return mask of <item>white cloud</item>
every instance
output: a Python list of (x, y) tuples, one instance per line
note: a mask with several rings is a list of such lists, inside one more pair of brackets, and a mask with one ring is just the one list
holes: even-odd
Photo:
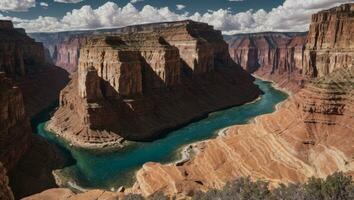
[(65, 3), (78, 3), (83, 1), (85, 0), (54, 0), (54, 2)]
[(186, 6), (181, 4), (177, 4), (176, 6), (177, 10), (184, 10), (182, 9), (186, 8)]
[[(136, 24), (189, 19), (208, 23), (212, 25), (217, 29), (221, 30), (226, 34), (245, 32), (274, 31), (307, 31), (311, 14), (315, 13), (321, 10), (336, 6), (342, 3), (351, 2), (351, 0), (286, 0), (282, 5), (275, 8), (268, 12), (262, 9), (258, 10), (251, 10), (244, 12), (232, 13), (230, 9), (221, 9), (213, 11), (211, 10), (205, 13), (197, 13), (188, 14), (187, 12), (180, 14), (175, 13), (167, 7), (158, 8), (147, 5), (139, 10), (131, 3), (129, 3), (123, 7), (119, 7), (116, 3), (108, 2), (101, 6), (95, 9), (87, 5), (67, 13), (64, 17), (60, 19), (52, 17), (42, 17), (32, 20), (28, 20), (17, 18), (12, 18), (16, 27), (24, 27), (28, 32), (49, 31), (59, 31), (81, 29), (89, 29), (115, 27), (119, 27)], [(0, 18), (10, 18), (4, 16)]]
[(143, 2), (145, 0), (131, 0), (130, 3), (134, 4), (139, 2)]
[(42, 2), (40, 2), (40, 6), (47, 7), (49, 6), (48, 3)]
[(34, 7), (35, 7), (36, 3), (35, 0), (0, 0), (0, 11), (7, 11), (22, 12), (27, 11), (29, 8)]

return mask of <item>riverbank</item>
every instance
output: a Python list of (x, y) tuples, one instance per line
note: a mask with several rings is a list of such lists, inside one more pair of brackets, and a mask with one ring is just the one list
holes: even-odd
[[(187, 162), (191, 160), (194, 156), (201, 152), (205, 146), (205, 144), (210, 140), (206, 140), (204, 141), (200, 141), (195, 143), (189, 144), (184, 147), (178, 152), (180, 156), (180, 157), (177, 161), (173, 162), (170, 163), (172, 164), (176, 164), (177, 166), (182, 165)], [(294, 93), (293, 92), (284, 88), (280, 87), (276, 82), (269, 79), (263, 78), (256, 75), (254, 75), (256, 78), (262, 81), (266, 82), (270, 82), (272, 87), (287, 94), (289, 96), (290, 96)], [(232, 127), (236, 126), (234, 125), (227, 127), (220, 130), (216, 133), (217, 137), (225, 137)], [(275, 109), (274, 112), (267, 114), (272, 114), (277, 112), (282, 104), (287, 101), (285, 100), (275, 105)], [(260, 115), (250, 120), (247, 124), (252, 123), (257, 123), (257, 119), (258, 119), (264, 115)], [(255, 103), (261, 100), (262, 96), (261, 96), (256, 99), (244, 105)]]

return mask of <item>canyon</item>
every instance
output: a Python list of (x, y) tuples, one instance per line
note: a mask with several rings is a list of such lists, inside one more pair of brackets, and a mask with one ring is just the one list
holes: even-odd
[(122, 33), (115, 35), (92, 36), (86, 39), (86, 45), (80, 48), (80, 57), (77, 72), (72, 75), (72, 80), (60, 94), (60, 106), (46, 127), (74, 146), (100, 150), (121, 148), (127, 141), (148, 141), (161, 137), (167, 131), (204, 116), (209, 112), (236, 105), (240, 105), (257, 98), (260, 93), (259, 89), (252, 83), (254, 79), (232, 61), (229, 55), (227, 45), (223, 40), (220, 31), (216, 31), (207, 24), (190, 21), (134, 26), (126, 28)]
[[(345, 4), (313, 15), (308, 33), (262, 33), (242, 34), (231, 36), (224, 42), (220, 32), (207, 24), (189, 21), (139, 25), (116, 29), (54, 33), (33, 33), (35, 39), (43, 42), (48, 51), (44, 50), (39, 43), (26, 39), (34, 48), (43, 49), (32, 53), (31, 58), (39, 58), (39, 62), (26, 60), (24, 42), (12, 47), (11, 56), (3, 56), (0, 77), (1, 100), (0, 147), (9, 151), (0, 155), (1, 161), (9, 171), (22, 171), (30, 159), (42, 160), (47, 165), (46, 157), (55, 157), (56, 163), (50, 169), (63, 165), (56, 149), (42, 139), (33, 139), (28, 116), (34, 116), (60, 92), (59, 107), (45, 127), (65, 140), (70, 146), (99, 150), (122, 148), (129, 141), (150, 141), (161, 137), (168, 131), (200, 118), (213, 111), (245, 103), (256, 99), (262, 92), (252, 83), (255, 79), (246, 72), (274, 82), (277, 87), (289, 91), (291, 95), (286, 101), (278, 105), (275, 112), (257, 117), (247, 124), (231, 126), (220, 131), (217, 137), (189, 145), (186, 159), (173, 163), (147, 162), (136, 173), (134, 186), (114, 192), (99, 190), (90, 190), (77, 194), (67, 188), (56, 188), (43, 191), (49, 185), (36, 188), (37, 192), (44, 192), (24, 198), (28, 200), (55, 199), (116, 199), (125, 194), (139, 194), (147, 198), (159, 192), (180, 198), (191, 196), (197, 191), (207, 191), (214, 188), (220, 189), (228, 182), (240, 177), (250, 176), (254, 180), (268, 180), (272, 188), (282, 184), (304, 182), (311, 176), (323, 178), (337, 170), (354, 176), (354, 129), (353, 125), (354, 113), (354, 4)], [(0, 194), (7, 199), (13, 199), (5, 171), (0, 163)], [(15, 30), (10, 22), (4, 21), (0, 26), (0, 35), (9, 31), (24, 34), (23, 30)], [(43, 88), (49, 99), (33, 98), (33, 91)], [(61, 69), (45, 62), (47, 53), (53, 60)], [(53, 81), (53, 88), (46, 90), (43, 85), (47, 82)], [(64, 69), (71, 73), (71, 81), (62, 89), (68, 79)], [(61, 74), (59, 79), (48, 78), (53, 72)], [(36, 150), (25, 153), (29, 145), (37, 146)], [(25, 189), (13, 187), (14, 193)], [(20, 146), (22, 151), (13, 151)], [(15, 167), (18, 162), (22, 167)]]

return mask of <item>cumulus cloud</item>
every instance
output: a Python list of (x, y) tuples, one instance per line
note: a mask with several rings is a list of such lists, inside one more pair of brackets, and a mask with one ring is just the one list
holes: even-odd
[(130, 3), (134, 4), (139, 2), (143, 2), (145, 0), (131, 0)]
[(65, 3), (78, 3), (83, 1), (85, 0), (54, 0), (54, 2)]
[(42, 2), (40, 2), (40, 6), (47, 7), (49, 6), (48, 3)]
[(7, 11), (22, 12), (27, 11), (29, 8), (34, 7), (35, 7), (36, 3), (35, 0), (0, 0), (0, 11)]
[[(179, 14), (172, 11), (167, 7), (158, 8), (147, 5), (138, 10), (131, 2), (123, 7), (118, 6), (115, 2), (108, 2), (95, 9), (88, 5), (83, 6), (79, 9), (75, 9), (67, 13), (62, 19), (51, 17), (40, 17), (34, 20), (30, 20), (15, 18), (11, 18), (17, 27), (24, 27), (28, 32), (49, 31), (59, 31), (81, 29), (89, 29), (104, 28), (119, 27), (136, 24), (190, 19), (211, 24), (217, 29), (221, 30), (226, 34), (245, 32), (274, 31), (307, 31), (311, 14), (315, 13), (321, 10), (336, 6), (342, 3), (351, 2), (351, 0), (286, 0), (283, 4), (275, 8), (268, 12), (262, 9), (256, 10), (249, 10), (244, 12), (232, 13), (231, 9), (221, 9), (213, 11), (211, 10), (205, 13), (186, 13)], [(6, 18), (4, 15), (0, 18)]]
[(176, 7), (177, 10), (184, 10), (182, 9), (186, 8), (186, 6), (181, 4), (177, 4)]

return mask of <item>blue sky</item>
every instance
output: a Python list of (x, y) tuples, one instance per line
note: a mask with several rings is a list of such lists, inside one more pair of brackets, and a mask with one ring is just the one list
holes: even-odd
[[(233, 13), (246, 11), (250, 9), (264, 9), (267, 11), (282, 4), (285, 0), (249, 0), (239, 1), (217, 0), (178, 0), (174, 1), (170, 0), (145, 0), (135, 3), (134, 2), (134, 6), (139, 9), (146, 5), (150, 5), (154, 7), (168, 7), (172, 10), (174, 10), (181, 13), (185, 11), (193, 13), (197, 12), (204, 13), (210, 10), (226, 9), (230, 8)], [(43, 16), (62, 17), (68, 12), (74, 9), (78, 9), (85, 5), (91, 5), (92, 8), (97, 8), (110, 0), (85, 0), (81, 2), (77, 3), (59, 3), (52, 0), (43, 0), (37, 2), (35, 7), (30, 8), (27, 12), (8, 12), (7, 14), (8, 16), (25, 18), (28, 19), (34, 19), (41, 15)], [(111, 0), (111, 1), (122, 7), (131, 1), (129, 0)], [(182, 11), (178, 11), (175, 6), (179, 4), (187, 7)], [(47, 3), (49, 7), (40, 6), (41, 2)]]
[(121, 27), (136, 24), (191, 19), (197, 21), (208, 23), (217, 29), (222, 30), (224, 34), (228, 34), (250, 32), (273, 31), (307, 31), (312, 14), (344, 3), (354, 2), (354, 0), (0, 0), (0, 19), (12, 20), (16, 27), (25, 28), (27, 32), (49, 32), (90, 29)]

